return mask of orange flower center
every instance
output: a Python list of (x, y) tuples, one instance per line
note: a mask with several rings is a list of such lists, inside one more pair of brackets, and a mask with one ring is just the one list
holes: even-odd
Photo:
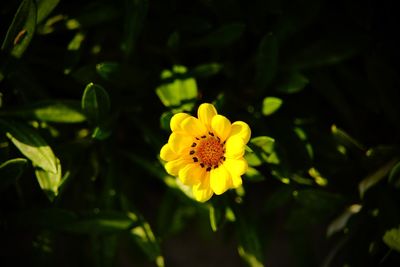
[(217, 168), (225, 159), (224, 155), (225, 153), (225, 142), (221, 143), (219, 138), (214, 136), (214, 135), (211, 131), (208, 137), (204, 135), (199, 138), (196, 138), (196, 141), (192, 144), (192, 148), (189, 153), (192, 157), (194, 161), (199, 163), (202, 168), (207, 167), (206, 170), (209, 171), (213, 168)]

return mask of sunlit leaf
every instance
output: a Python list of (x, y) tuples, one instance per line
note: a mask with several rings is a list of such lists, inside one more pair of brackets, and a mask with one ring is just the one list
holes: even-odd
[(54, 9), (58, 4), (61, 1), (59, 0), (39, 0), (37, 6), (37, 24), (38, 24), (44, 20)]
[(4, 116), (8, 116), (17, 117), (27, 119), (34, 119), (47, 122), (64, 123), (79, 123), (85, 121), (86, 117), (77, 101), (43, 101), (27, 107), (16, 109), (7, 110), (3, 111)]
[(57, 168), (57, 172), (56, 173), (50, 172), (39, 167), (35, 168), (35, 173), (39, 184), (41, 188), (49, 199), (51, 201), (53, 201), (58, 194), (58, 189), (61, 184), (62, 173), (60, 161), (56, 159)]
[(0, 127), (3, 128), (7, 136), (14, 144), (20, 151), (23, 154), (29, 159), (31, 160), (34, 165), (41, 168), (46, 171), (53, 173), (57, 173), (57, 159), (49, 145), (45, 141), (33, 128), (27, 126), (20, 123), (2, 120), (0, 118)]
[(273, 151), (275, 141), (273, 138), (266, 136), (259, 136), (251, 139), (250, 142), (252, 144), (263, 149), (264, 151), (268, 153), (272, 153)]
[(82, 99), (82, 109), (86, 114), (88, 118), (93, 124), (98, 125), (106, 119), (110, 111), (110, 100), (108, 94), (102, 86), (96, 85), (90, 82), (86, 87)]
[[(197, 97), (198, 93), (197, 88), (197, 84), (195, 79), (190, 77), (184, 78), (175, 78), (176, 75), (182, 75), (188, 72), (185, 66), (174, 66), (172, 71), (168, 70), (164, 70), (161, 75), (162, 79), (167, 80), (167, 79), (172, 81), (161, 85), (157, 87), (156, 92), (162, 103), (167, 107), (176, 107), (189, 101), (194, 101)], [(191, 109), (190, 107), (194, 106), (194, 104), (187, 103), (190, 104), (187, 109)]]
[(266, 116), (272, 115), (274, 113), (280, 108), (282, 104), (282, 100), (280, 98), (274, 97), (267, 97), (263, 100), (262, 113), (265, 117)]
[(6, 188), (16, 182), (23, 172), (26, 166), (27, 162), (27, 160), (22, 158), (14, 158), (16, 159), (12, 159), (5, 162), (0, 165), (0, 192), (4, 191)]
[(15, 15), (11, 25), (8, 30), (4, 41), (1, 48), (3, 50), (9, 52), (14, 56), (20, 58), (27, 48), (35, 32), (36, 27), (37, 13), (36, 2), (33, 0), (23, 0), (18, 9)]
[(384, 237), (383, 235), (383, 240), (386, 245), (392, 249), (398, 251), (396, 252), (400, 252), (400, 228), (394, 228), (385, 232)]
[(343, 130), (339, 128), (335, 125), (332, 125), (331, 128), (332, 133), (337, 140), (346, 147), (356, 149), (356, 150), (367, 151), (367, 150), (364, 145), (363, 145), (358, 141)]

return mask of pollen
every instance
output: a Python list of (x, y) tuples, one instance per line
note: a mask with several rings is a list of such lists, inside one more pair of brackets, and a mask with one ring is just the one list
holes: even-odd
[(225, 149), (224, 150), (224, 145), (220, 143), (217, 139), (211, 136), (200, 141), (196, 150), (196, 154), (200, 160), (200, 162), (201, 162), (210, 167), (214, 166), (218, 166), (224, 157)]

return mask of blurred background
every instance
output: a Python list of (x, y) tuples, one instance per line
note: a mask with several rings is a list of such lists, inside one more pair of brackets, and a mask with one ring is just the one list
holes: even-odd
[[(399, 42), (395, 41), (399, 20), (393, 1), (259, 0), (99, 0), (95, 1), (15, 0), (0, 2), (0, 225), (0, 266), (159, 266), (249, 266), (253, 267), (308, 266), (400, 266), (400, 139)], [(241, 120), (250, 124), (253, 133), (245, 154), (250, 167), (243, 177), (243, 187), (218, 196), (203, 204), (194, 201), (184, 186), (165, 172), (158, 153), (170, 134), (169, 119), (178, 111), (196, 115), (197, 107), (204, 102), (213, 103), (221, 113), (232, 121)]]

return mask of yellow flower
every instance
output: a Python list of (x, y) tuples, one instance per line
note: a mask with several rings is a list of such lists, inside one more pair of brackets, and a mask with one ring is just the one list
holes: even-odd
[(172, 131), (167, 144), (163, 146), (160, 152), (160, 157), (166, 162), (165, 169), (170, 175), (179, 177), (180, 181), (184, 184), (192, 187), (193, 195), (197, 201), (204, 202), (210, 199), (214, 193), (220, 195), (229, 189), (241, 186), (242, 182), (241, 176), (245, 173), (248, 167), (246, 160), (243, 158), (246, 144), (250, 138), (251, 132), (249, 127), (245, 122), (237, 121), (232, 124), (226, 117), (217, 114), (215, 107), (212, 104), (202, 103), (198, 109), (198, 119), (185, 113), (180, 113), (176, 114), (171, 118), (170, 125)]

